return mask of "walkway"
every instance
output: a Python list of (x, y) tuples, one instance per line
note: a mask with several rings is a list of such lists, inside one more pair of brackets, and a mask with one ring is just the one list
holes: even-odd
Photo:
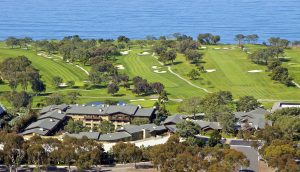
[[(188, 80), (184, 78), (178, 74), (173, 71), (172, 72), (171, 66), (167, 66), (168, 69), (170, 73), (171, 73), (179, 78), (189, 84), (189, 85), (202, 90), (208, 93), (213, 93), (204, 88), (196, 85), (191, 82)], [(154, 57), (158, 62), (160, 64), (163, 66), (165, 65), (161, 62), (157, 60), (159, 59), (153, 54), (152, 53), (152, 57)]]

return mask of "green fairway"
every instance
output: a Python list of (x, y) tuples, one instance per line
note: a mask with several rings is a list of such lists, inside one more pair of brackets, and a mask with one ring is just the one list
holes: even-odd
[(23, 55), (27, 57), (32, 63), (35, 68), (39, 70), (43, 80), (45, 81), (47, 85), (48, 91), (52, 89), (51, 82), (53, 76), (59, 76), (64, 79), (63, 80), (64, 82), (71, 81), (69, 80), (75, 81), (76, 85), (83, 85), (83, 81), (88, 79), (88, 77), (86, 73), (79, 68), (72, 64), (68, 63), (65, 62), (58, 58), (49, 59), (38, 55), (34, 51), (30, 50), (16, 49), (9, 49), (4, 47), (0, 47), (0, 60), (1, 60), (8, 57), (15, 57)]
[[(212, 92), (223, 90), (227, 90), (232, 92), (235, 98), (247, 95), (251, 95), (264, 101), (296, 100), (300, 100), (299, 89), (294, 87), (286, 87), (286, 86), (271, 80), (265, 66), (254, 64), (249, 60), (246, 53), (237, 48), (232, 45), (224, 45), (220, 46), (210, 46), (206, 49), (201, 50), (204, 54), (203, 64), (206, 69), (215, 69), (215, 72), (201, 73), (201, 79), (193, 81), (189, 80), (196, 85), (207, 89)], [(167, 71), (167, 73), (161, 73), (159, 74), (154, 72), (153, 66), (161, 66), (154, 57), (150, 55), (144, 56), (137, 56), (138, 50), (133, 50), (129, 55), (123, 56), (120, 58), (119, 62), (125, 66), (125, 72), (129, 74), (131, 77), (139, 75), (147, 79), (151, 82), (159, 81), (163, 83), (173, 98), (186, 98), (192, 96), (202, 96), (206, 94), (205, 92), (190, 85), (181, 79), (169, 72), (166, 66), (161, 67), (158, 71)], [(178, 74), (188, 80), (187, 74), (195, 66), (186, 61), (184, 55), (178, 55), (174, 65), (171, 66), (171, 69)], [(293, 70), (289, 67), (291, 74), (297, 82), (299, 70), (297, 68)], [(300, 59), (299, 55), (297, 58), (293, 58), (295, 64)], [(261, 70), (261, 72), (256, 72), (252, 73), (248, 72), (253, 70)], [(299, 50), (290, 52), (288, 51), (289, 54), (295, 53)], [(260, 48), (257, 46), (251, 48), (255, 49)]]
[[(247, 54), (236, 48), (234, 49), (223, 49), (224, 47), (231, 48), (231, 46), (224, 46), (223, 47), (217, 46), (222, 49), (216, 49), (212, 46), (205, 50), (201, 50), (205, 55), (203, 60), (205, 69), (215, 69), (215, 72), (207, 73), (203, 73), (201, 76), (202, 79), (193, 82), (196, 84), (204, 87), (211, 91), (226, 90), (231, 91), (236, 98), (246, 95), (251, 95), (259, 99), (269, 100), (273, 99), (278, 100), (300, 100), (299, 89), (294, 87), (287, 87), (279, 83), (272, 81), (268, 75), (269, 73), (265, 71), (266, 67), (265, 66), (253, 64), (247, 57)], [(179, 56), (177, 61), (183, 62), (173, 67), (176, 72), (181, 75), (187, 78), (187, 74), (193, 66), (188, 62), (187, 62), (183, 56)], [(252, 70), (262, 70), (262, 72), (252, 73), (248, 73)]]
[[(140, 52), (136, 50), (129, 52), (129, 55), (123, 56), (119, 58), (119, 62), (124, 65), (125, 69), (124, 72), (128, 74), (130, 77), (139, 76), (140, 76), (146, 79), (151, 82), (160, 82), (164, 84), (168, 92), (172, 98), (185, 98), (193, 96), (202, 96), (206, 94), (205, 92), (201, 90), (190, 85), (176, 76), (172, 74), (168, 71), (167, 67), (163, 66), (160, 64), (158, 62), (155, 58), (150, 55), (146, 55), (142, 56), (136, 55)], [(156, 73), (153, 71), (158, 70), (159, 72), (166, 71), (166, 73)], [(159, 69), (155, 69), (152, 67), (156, 66), (160, 68)]]

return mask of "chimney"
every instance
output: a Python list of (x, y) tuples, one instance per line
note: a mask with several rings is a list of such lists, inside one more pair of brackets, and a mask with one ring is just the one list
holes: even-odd
[(143, 133), (143, 139), (146, 139), (146, 130), (144, 129), (142, 129)]

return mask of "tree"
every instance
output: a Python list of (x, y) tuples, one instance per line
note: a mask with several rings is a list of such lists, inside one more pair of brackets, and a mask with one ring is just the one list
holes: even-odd
[(74, 91), (75, 92), (70, 92), (66, 95), (67, 99), (68, 101), (69, 99), (69, 104), (73, 104), (77, 103), (78, 97), (82, 95), (78, 92)]
[(5, 41), (6, 45), (12, 47), (10, 48), (15, 48), (13, 47), (19, 45), (19, 40), (17, 38), (13, 37), (8, 37)]
[(150, 124), (148, 123), (150, 122), (149, 119), (143, 118), (141, 118), (135, 117), (131, 122), (131, 124), (136, 125)]
[(11, 92), (11, 93), (7, 95), (7, 99), (8, 99), (12, 106), (18, 110), (22, 107), (27, 107), (31, 104), (32, 100), (32, 98), (27, 92), (23, 91), (19, 93), (17, 92)]
[(240, 98), (236, 103), (237, 107), (237, 111), (242, 111), (247, 112), (255, 109), (259, 107), (261, 104), (259, 101), (252, 96), (244, 96)]
[(199, 78), (200, 74), (198, 70), (194, 69), (192, 69), (187, 75), (191, 80), (195, 80)]
[(187, 113), (190, 114), (194, 115), (194, 119), (196, 119), (196, 114), (201, 112), (200, 106), (201, 104), (201, 98), (199, 97), (191, 97), (191, 98), (184, 100), (181, 104), (179, 108), (179, 110)]
[(150, 86), (151, 86), (153, 91), (158, 94), (160, 94), (163, 90), (164, 92), (164, 85), (162, 83), (158, 82), (153, 82), (155, 83), (151, 83)]
[(64, 128), (67, 132), (72, 133), (77, 133), (87, 131), (89, 130), (83, 125), (84, 124), (80, 121), (75, 121), (71, 119), (69, 119), (67, 124)]
[(6, 163), (9, 167), (11, 172), (13, 165), (17, 170), (17, 168), (25, 158), (25, 153), (23, 149), (24, 139), (20, 136), (16, 134), (11, 133), (7, 133), (0, 139), (3, 144), (3, 150), (5, 165)]
[(276, 59), (272, 60), (269, 61), (267, 66), (269, 71), (271, 71), (275, 69), (276, 67), (281, 66), (281, 61)]
[(278, 66), (272, 70), (271, 77), (272, 80), (278, 81), (288, 86), (293, 85), (291, 81), (292, 81), (292, 78), (289, 76), (288, 69), (280, 66)]
[(219, 114), (218, 119), (217, 119), (220, 123), (222, 127), (223, 132), (228, 133), (234, 133), (235, 129), (236, 121), (235, 115), (229, 111), (225, 111), (225, 112)]
[[(299, 145), (294, 147), (293, 142), (285, 140), (274, 140), (271, 144), (264, 147), (261, 151), (263, 155), (263, 156), (267, 161), (269, 166), (276, 168), (281, 171), (289, 171), (293, 169), (295, 169), (295, 159), (299, 158), (300, 153), (299, 149)], [(299, 166), (298, 165), (296, 172), (300, 170)], [(290, 165), (293, 168), (289, 169)]]
[(42, 92), (45, 92), (46, 90), (46, 86), (43, 82), (43, 81), (35, 79), (35, 81), (34, 79), (32, 83), (31, 81), (31, 87), (32, 91), (33, 91), (38, 94)]
[(47, 99), (46, 97), (46, 104), (49, 105), (58, 105), (64, 103), (64, 98), (61, 94), (57, 93), (55, 93), (51, 94)]
[(110, 133), (114, 132), (115, 129), (115, 125), (109, 121), (102, 121), (100, 125), (99, 126), (99, 130), (101, 133), (102, 134)]
[(239, 46), (241, 46), (242, 42), (244, 41), (245, 37), (243, 34), (237, 34), (235, 37), (235, 41), (237, 41)]
[(187, 40), (178, 41), (176, 46), (178, 51), (181, 53), (184, 53), (187, 49), (191, 49), (194, 50), (198, 49), (198, 45), (199, 47), (198, 43), (190, 39), (185, 39)]
[(195, 135), (199, 134), (200, 130), (200, 127), (193, 122), (191, 121), (187, 121), (185, 120), (177, 124), (176, 125), (177, 130), (175, 131), (182, 137), (193, 137)]
[(69, 87), (73, 88), (71, 87), (74, 87), (75, 83), (75, 81), (70, 81), (72, 80), (66, 82), (68, 83), (66, 83)]
[(118, 42), (123, 42), (127, 43), (131, 40), (125, 36), (119, 36), (117, 39)]
[(210, 137), (208, 141), (208, 145), (211, 147), (217, 146), (216, 145), (221, 143), (222, 136), (221, 135), (218, 130), (214, 130), (210, 135)]
[(129, 143), (117, 142), (112, 148), (112, 152), (118, 163), (119, 162), (121, 163), (134, 162), (135, 164), (136, 167), (136, 162), (137, 162), (141, 161), (142, 157), (142, 153), (143, 153), (135, 144)]
[(192, 62), (193, 63), (199, 63), (200, 58), (201, 59), (203, 55), (199, 52), (197, 50), (193, 50), (187, 49), (184, 53), (186, 57), (186, 59)]
[(63, 81), (63, 79), (62, 78), (58, 76), (54, 76), (52, 79), (52, 83), (54, 87), (58, 88)]
[(158, 59), (160, 61), (164, 63), (165, 64), (167, 62), (171, 62), (173, 65), (174, 59), (175, 61), (177, 54), (176, 56), (176, 51), (171, 49), (172, 50), (168, 50), (163, 53)]
[(113, 95), (117, 92), (119, 91), (119, 86), (117, 84), (113, 83), (112, 83), (110, 84), (109, 84), (107, 88), (109, 90), (107, 92)]
[(44, 164), (45, 161), (47, 157), (46, 158), (46, 153), (44, 149), (41, 144), (38, 144), (36, 143), (34, 144), (29, 147), (28, 147), (27, 151), (28, 161), (31, 162), (37, 166), (37, 170), (40, 171), (40, 165)]

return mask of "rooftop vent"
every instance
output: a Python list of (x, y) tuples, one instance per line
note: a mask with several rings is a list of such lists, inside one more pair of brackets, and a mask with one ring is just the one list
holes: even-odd
[(39, 128), (40, 131), (44, 131), (44, 129), (43, 128)]
[(62, 111), (60, 110), (57, 111), (59, 112), (57, 113), (62, 114)]

